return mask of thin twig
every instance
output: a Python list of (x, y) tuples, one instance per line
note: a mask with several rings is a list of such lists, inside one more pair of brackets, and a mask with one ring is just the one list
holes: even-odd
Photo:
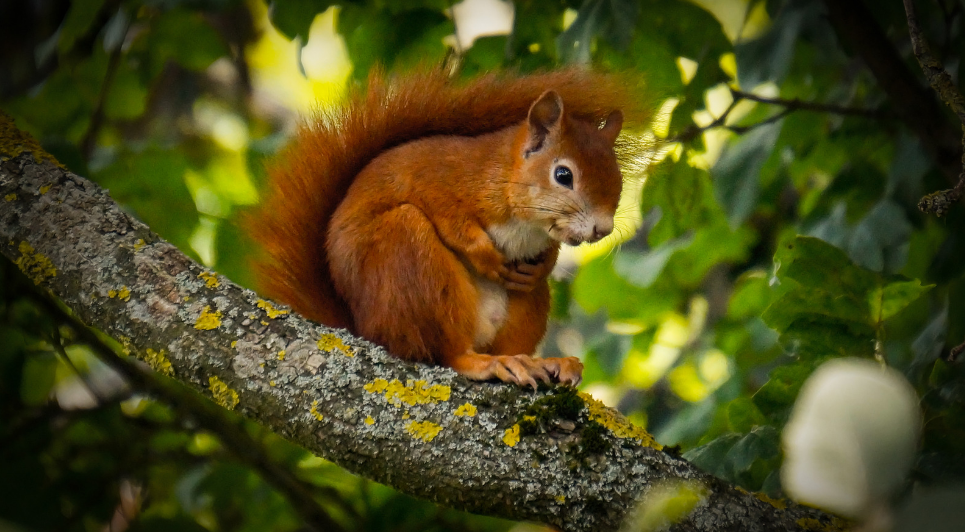
[[(758, 127), (775, 122), (795, 111), (803, 111), (820, 112), (870, 118), (881, 118), (885, 115), (875, 109), (855, 108), (804, 101), (796, 99), (792, 100), (764, 97), (731, 88), (732, 101), (728, 108), (710, 124), (700, 127), (692, 125), (678, 135), (667, 139), (668, 143), (679, 142), (688, 142), (704, 132), (715, 128), (722, 127), (737, 134), (744, 134)], [(725, 124), (726, 120), (735, 107), (743, 100), (748, 100), (764, 104), (779, 105), (785, 108), (780, 112), (760, 122), (744, 126), (734, 126)]]
[(927, 80), (940, 99), (950, 107), (962, 123), (963, 131), (962, 143), (963, 147), (962, 156), (962, 168), (956, 185), (951, 189), (943, 190), (926, 195), (918, 202), (918, 207), (922, 212), (935, 214), (940, 217), (946, 213), (952, 205), (960, 200), (965, 192), (965, 99), (943, 67), (942, 63), (933, 56), (918, 24), (913, 5), (912, 0), (903, 0), (909, 30), (909, 34), (915, 56)]
[(790, 100), (778, 98), (768, 98), (731, 88), (731, 93), (735, 99), (744, 99), (766, 104), (779, 105), (784, 107), (790, 111), (803, 110), (853, 116), (861, 116), (871, 118), (880, 118), (884, 115), (878, 110), (874, 109), (857, 108), (812, 102), (795, 99)]
[(951, 362), (956, 362), (957, 358), (965, 349), (965, 342), (964, 342), (952, 348), (949, 353), (948, 360)]
[(97, 405), (102, 405), (110, 402), (98, 389), (93, 382), (87, 372), (82, 372), (74, 363), (67, 353), (63, 342), (63, 338), (58, 328), (55, 324), (51, 333), (51, 343), (53, 344), (55, 351), (61, 359), (82, 381), (93, 397)]

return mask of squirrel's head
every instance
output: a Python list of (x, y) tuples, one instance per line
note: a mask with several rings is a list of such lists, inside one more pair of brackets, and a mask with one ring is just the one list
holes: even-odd
[(509, 201), (515, 216), (544, 228), (552, 239), (573, 245), (600, 240), (612, 232), (623, 181), (614, 150), (614, 143), (622, 127), (623, 115), (619, 110), (612, 111), (603, 123), (567, 114), (562, 99), (555, 91), (550, 90), (541, 95), (532, 105), (518, 137), (514, 177), (509, 190)]

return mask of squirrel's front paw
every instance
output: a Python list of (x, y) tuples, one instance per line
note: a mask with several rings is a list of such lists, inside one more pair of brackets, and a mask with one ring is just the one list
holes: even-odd
[(494, 247), (490, 246), (479, 246), (467, 250), (466, 256), (468, 260), (477, 274), (490, 280), (502, 283), (509, 274), (509, 268), (505, 265), (506, 261), (505, 256)]
[(548, 274), (550, 269), (548, 265), (545, 261), (540, 261), (535, 263), (518, 261), (507, 265), (507, 272), (503, 277), (503, 284), (507, 289), (524, 292), (531, 292)]

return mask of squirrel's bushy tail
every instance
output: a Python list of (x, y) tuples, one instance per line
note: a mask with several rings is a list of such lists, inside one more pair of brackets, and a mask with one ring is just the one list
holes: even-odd
[(378, 70), (372, 72), (364, 89), (354, 90), (337, 108), (321, 111), (301, 126), (287, 147), (269, 164), (265, 200), (247, 222), (248, 230), (265, 251), (257, 264), (261, 292), (286, 303), (302, 315), (331, 326), (353, 328), (351, 314), (331, 283), (326, 254), (328, 223), (356, 175), (375, 157), (392, 147), (420, 138), (441, 135), (473, 136), (505, 128), (524, 120), (532, 103), (547, 89), (559, 92), (567, 112), (602, 121), (614, 108), (623, 110), (625, 128), (642, 126), (651, 118), (651, 102), (641, 99), (641, 91), (625, 77), (572, 68), (533, 75), (489, 74), (464, 82), (451, 79), (441, 70), (416, 72), (392, 78)]

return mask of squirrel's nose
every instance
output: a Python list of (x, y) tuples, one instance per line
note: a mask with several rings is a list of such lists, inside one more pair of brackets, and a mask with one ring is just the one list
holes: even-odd
[(612, 224), (604, 227), (598, 224), (594, 226), (592, 232), (592, 241), (594, 242), (598, 241), (607, 236), (612, 232)]

